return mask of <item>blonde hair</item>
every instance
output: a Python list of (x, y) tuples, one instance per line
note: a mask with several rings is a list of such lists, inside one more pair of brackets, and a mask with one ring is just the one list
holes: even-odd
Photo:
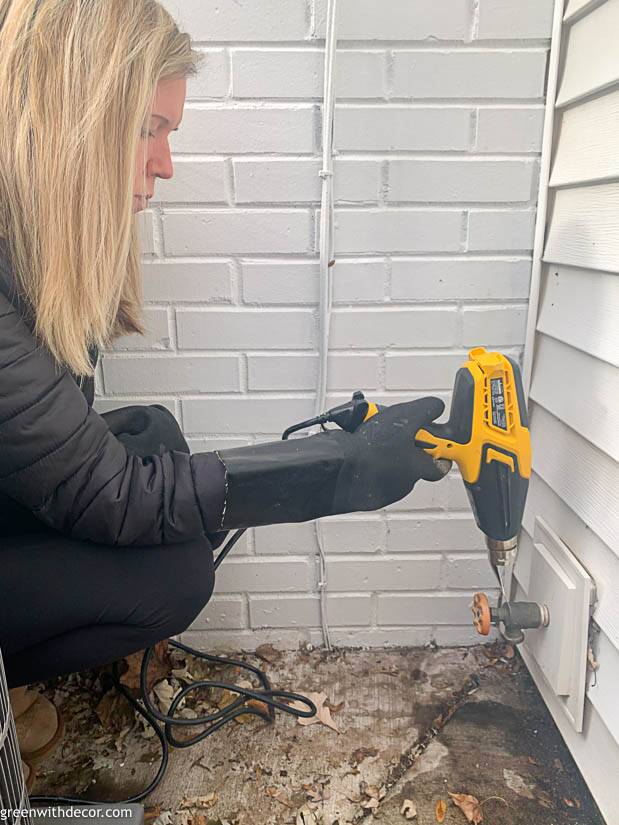
[(58, 361), (80, 376), (94, 372), (87, 351), (92, 346), (104, 347), (119, 335), (142, 331), (141, 253), (133, 204), (135, 164), (142, 128), (147, 128), (158, 81), (196, 74), (201, 56), (192, 50), (189, 35), (180, 32), (171, 15), (155, 0), (0, 0), (0, 237), (5, 239), (17, 289), (33, 310), (36, 335)]

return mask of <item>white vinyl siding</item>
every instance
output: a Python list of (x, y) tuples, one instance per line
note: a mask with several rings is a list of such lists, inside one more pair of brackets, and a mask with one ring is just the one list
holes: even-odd
[[(595, 581), (597, 596), (593, 614), (591, 645), (600, 668), (588, 682), (583, 733), (576, 733), (562, 716), (560, 700), (537, 677), (538, 685), (608, 823), (619, 823), (619, 796), (615, 787), (619, 769), (619, 704), (616, 697), (619, 680), (619, 428), (616, 421), (619, 404), (619, 205), (619, 0), (594, 1), (566, 0), (560, 77), (556, 106), (546, 234), (529, 403), (533, 450), (533, 472), (521, 546), (521, 566), (526, 572), (536, 515), (541, 516), (565, 543)], [(526, 594), (527, 580), (524, 572), (516, 596)]]

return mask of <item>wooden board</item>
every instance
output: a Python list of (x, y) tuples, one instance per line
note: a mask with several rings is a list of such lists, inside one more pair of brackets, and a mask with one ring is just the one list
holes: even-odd
[(559, 113), (555, 154), (552, 167), (550, 186), (555, 187), (578, 183), (607, 181), (619, 178), (619, 88)]
[(617, 491), (619, 487), (619, 464), (580, 436), (573, 430), (539, 406), (533, 403), (531, 413), (531, 435), (535, 470), (557, 493), (563, 500), (615, 553), (619, 554), (619, 509), (617, 505)]
[(545, 261), (607, 271), (619, 272), (619, 182), (572, 188), (555, 191), (553, 207), (549, 215), (549, 226), (544, 254)]
[(611, 364), (617, 365), (619, 357), (619, 277), (613, 274), (549, 265), (545, 270), (537, 327), (540, 331)]
[(573, 24), (568, 30), (567, 44), (564, 50), (564, 68), (560, 82), (556, 105), (564, 106), (619, 81), (619, 50), (617, 46), (617, 33), (619, 29), (619, 0), (607, 0), (607, 2), (596, 8)]
[(608, 455), (619, 462), (619, 428), (617, 424), (617, 410), (619, 406), (619, 370), (606, 362), (590, 356), (556, 340), (540, 334), (537, 338), (530, 397)]

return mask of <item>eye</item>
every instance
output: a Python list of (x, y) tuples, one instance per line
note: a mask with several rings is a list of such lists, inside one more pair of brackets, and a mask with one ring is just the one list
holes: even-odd
[(153, 138), (155, 138), (155, 134), (152, 132), (145, 130), (147, 129), (142, 129), (141, 132), (141, 136), (144, 140), (148, 137)]

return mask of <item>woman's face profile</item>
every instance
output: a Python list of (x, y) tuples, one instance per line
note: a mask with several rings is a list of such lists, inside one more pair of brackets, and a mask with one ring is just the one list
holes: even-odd
[(153, 197), (156, 178), (170, 179), (173, 175), (173, 167), (168, 139), (171, 131), (177, 130), (182, 119), (186, 94), (186, 78), (171, 78), (158, 82), (148, 129), (143, 132), (137, 153), (134, 184), (134, 214), (147, 207), (149, 199)]

